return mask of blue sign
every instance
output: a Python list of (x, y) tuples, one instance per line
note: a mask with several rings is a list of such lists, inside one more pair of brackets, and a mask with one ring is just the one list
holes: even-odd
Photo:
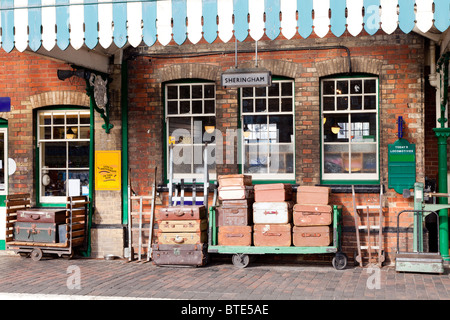
[(0, 97), (0, 112), (10, 112), (11, 110), (11, 101), (10, 97)]

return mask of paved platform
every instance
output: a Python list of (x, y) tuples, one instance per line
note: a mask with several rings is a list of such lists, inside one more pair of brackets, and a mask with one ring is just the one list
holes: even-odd
[(340, 271), (334, 269), (331, 265), (303, 264), (288, 265), (255, 263), (244, 269), (237, 268), (230, 263), (219, 261), (200, 268), (184, 267), (158, 267), (149, 262), (128, 262), (124, 260), (112, 260), (80, 259), (44, 258), (40, 261), (36, 262), (28, 258), (9, 256), (0, 256), (0, 299), (7, 299), (153, 299), (218, 300), (316, 300), (450, 300), (450, 277), (448, 268), (441, 274), (398, 273), (393, 267), (371, 268), (348, 267)]

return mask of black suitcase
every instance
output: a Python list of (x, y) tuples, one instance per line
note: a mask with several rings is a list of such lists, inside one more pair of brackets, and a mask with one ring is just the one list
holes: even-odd
[(206, 265), (208, 261), (207, 244), (174, 244), (176, 245), (168, 244), (152, 244), (152, 260), (155, 265), (164, 266), (176, 265), (187, 266), (202, 266)]

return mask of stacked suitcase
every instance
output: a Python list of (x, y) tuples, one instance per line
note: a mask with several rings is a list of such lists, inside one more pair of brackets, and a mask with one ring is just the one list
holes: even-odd
[(59, 208), (50, 209), (40, 208), (31, 208), (23, 210), (17, 211), (17, 220), (14, 226), (14, 240), (17, 241), (31, 242), (50, 243), (64, 243), (67, 238), (66, 210)]
[(155, 265), (179, 265), (202, 266), (207, 263), (207, 213), (205, 205), (190, 205), (186, 206), (178, 206), (164, 207), (159, 210), (157, 215), (159, 229), (157, 235), (157, 243), (152, 245), (152, 259)]
[(237, 175), (221, 175), (217, 178), (219, 182), (218, 195), (221, 205), (216, 209), (217, 214), (216, 218), (218, 229), (218, 244), (226, 246), (251, 246), (252, 242), (252, 204), (254, 200), (254, 195), (251, 176), (235, 174)]
[(332, 222), (332, 206), (329, 205), (329, 200), (330, 188), (326, 187), (298, 187), (297, 192), (297, 203), (293, 209), (293, 221), (294, 225), (293, 230), (293, 242), (294, 246), (326, 246), (330, 245), (332, 238), (331, 226)]
[(293, 205), (292, 198), (292, 187), (290, 184), (276, 183), (274, 184), (255, 185), (255, 201), (253, 205), (253, 221), (254, 225), (253, 232), (253, 238), (254, 246), (291, 246), (292, 216)]

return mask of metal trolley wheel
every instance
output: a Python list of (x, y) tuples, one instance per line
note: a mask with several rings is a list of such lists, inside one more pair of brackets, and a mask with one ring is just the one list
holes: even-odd
[(342, 270), (346, 268), (348, 261), (347, 255), (341, 252), (337, 252), (335, 255), (335, 257), (333, 257), (332, 262), (333, 267), (337, 270)]
[(232, 257), (232, 261), (233, 265), (240, 268), (244, 268), (247, 267), (250, 261), (250, 259), (249, 255), (245, 254), (234, 254)]
[(33, 261), (38, 261), (42, 258), (43, 254), (42, 250), (38, 248), (36, 248), (32, 250), (30, 256)]

